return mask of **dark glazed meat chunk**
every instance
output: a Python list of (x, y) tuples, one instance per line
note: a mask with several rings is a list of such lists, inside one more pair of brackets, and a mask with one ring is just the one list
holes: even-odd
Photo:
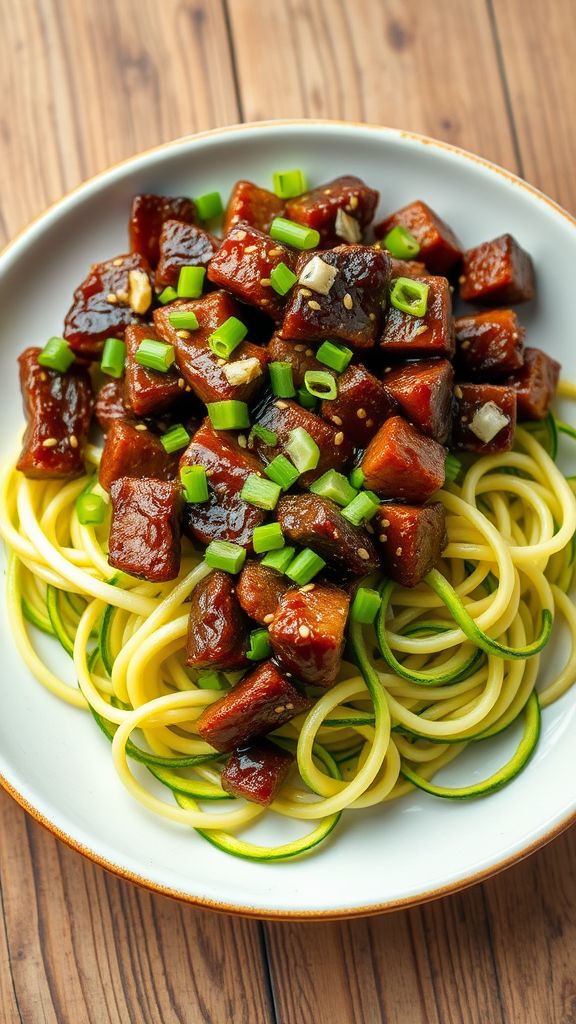
[(511, 234), (506, 234), (468, 250), (464, 253), (462, 271), (460, 279), (460, 296), (463, 301), (485, 305), (503, 305), (514, 304), (530, 300), (534, 294), (534, 272), (531, 257), (516, 241)]
[(403, 416), (415, 425), (425, 434), (444, 444), (450, 434), (453, 394), (454, 373), (451, 363), (443, 358), (410, 363), (384, 375), (384, 386), (392, 398), (396, 400)]
[(177, 578), (180, 565), (180, 521), (181, 507), (180, 488), (175, 483), (151, 478), (132, 478), (124, 477), (115, 481), (111, 487), (112, 511), (108, 560), (110, 565), (131, 575), (153, 582), (164, 582)]
[(152, 476), (164, 480), (173, 479), (177, 473), (178, 459), (177, 455), (171, 455), (166, 452), (158, 436), (151, 433), (143, 424), (134, 425), (129, 422), (116, 419), (110, 425), (106, 438), (99, 468), (99, 482), (104, 489), (109, 491), (114, 481), (122, 477), (140, 478)]
[(197, 720), (198, 734), (218, 751), (231, 751), (244, 745), (254, 737), (268, 733), (279, 727), (308, 708), (310, 704), (289, 681), (285, 678), (271, 661), (266, 661), (246, 676), (224, 696), (208, 707)]
[(364, 486), (385, 498), (399, 499), (416, 503), (423, 503), (444, 483), (445, 449), (435, 441), (423, 435), (400, 416), (394, 416), (386, 421), (373, 439), (365, 452), (361, 467), (365, 475)]
[(291, 268), (294, 260), (292, 251), (280, 243), (272, 240), (268, 235), (252, 227), (246, 223), (242, 222), (232, 228), (223, 240), (220, 249), (211, 261), (208, 271), (208, 279), (219, 286), (227, 289), (244, 302), (257, 307), (276, 320), (281, 319), (286, 298), (278, 294), (270, 284), (270, 274), (280, 262)]
[(278, 361), (291, 363), (294, 384), (298, 388), (303, 386), (305, 373), (310, 370), (319, 371), (326, 371), (336, 376), (335, 372), (330, 370), (316, 359), (314, 349), (305, 343), (297, 343), (284, 339), (279, 332), (275, 332), (269, 342), (267, 348), (269, 362)]
[(133, 196), (129, 224), (130, 249), (144, 257), (154, 268), (159, 260), (159, 241), (164, 223), (169, 220), (192, 224), (195, 220), (195, 207), (190, 199), (182, 197), (174, 197), (151, 194), (141, 194)]
[(316, 468), (303, 474), (299, 481), (302, 485), (307, 486), (329, 469), (341, 469), (352, 457), (352, 448), (343, 431), (290, 400), (277, 399), (268, 403), (258, 416), (257, 421), (260, 425), (277, 434), (279, 444), (274, 447), (268, 446), (260, 438), (254, 437), (254, 449), (265, 463), (269, 463), (279, 454), (286, 454), (285, 446), (292, 430), (301, 427), (313, 438), (320, 450), (320, 458)]
[(517, 411), (516, 394), (513, 387), (501, 385), (483, 384), (463, 384), (456, 387), (457, 410), (454, 418), (452, 441), (456, 449), (487, 454), (511, 450), (513, 445)]
[(30, 347), (19, 356), (20, 380), (24, 411), (27, 424), (17, 468), (29, 478), (72, 478), (84, 473), (84, 450), (93, 410), (93, 397), (90, 377), (85, 369), (74, 365), (64, 374), (40, 366), (38, 360), (41, 348)]
[(262, 232), (268, 232), (272, 221), (276, 217), (284, 215), (284, 201), (271, 192), (259, 187), (247, 180), (239, 180), (234, 187), (226, 210), (223, 228), (226, 235), (232, 227), (242, 221)]
[(377, 535), (383, 570), (387, 576), (406, 587), (415, 587), (431, 569), (438, 565), (442, 552), (447, 543), (444, 506), (439, 502), (424, 506), (415, 506), (396, 504), (382, 504), (373, 522)]
[(65, 318), (64, 336), (75, 353), (83, 358), (95, 360), (100, 357), (105, 340), (109, 337), (123, 338), (125, 329), (131, 323), (139, 323), (150, 307), (152, 300), (149, 264), (137, 252), (93, 265), (84, 281), (74, 292), (73, 302)]
[(561, 367), (558, 362), (539, 349), (528, 346), (525, 350), (524, 365), (507, 379), (506, 383), (513, 388), (516, 393), (518, 420), (538, 420), (544, 418), (549, 410), (550, 406), (555, 394)]
[(242, 798), (266, 806), (270, 805), (277, 795), (287, 775), (295, 761), (294, 756), (266, 740), (260, 741), (235, 750), (230, 757), (221, 773), (221, 785), (224, 790), (235, 797)]
[(219, 246), (219, 240), (198, 226), (178, 220), (167, 220), (163, 226), (159, 242), (159, 256), (155, 280), (157, 288), (177, 285), (180, 271), (183, 266), (206, 267)]
[(95, 406), (95, 415), (102, 432), (106, 434), (115, 420), (126, 420), (130, 418), (130, 414), (124, 404), (124, 381), (113, 379), (104, 384), (97, 394)]
[(418, 256), (432, 274), (444, 274), (460, 260), (463, 251), (461, 245), (450, 227), (423, 201), (417, 200), (400, 209), (373, 228), (376, 238), (384, 238), (395, 226), (401, 226), (407, 229), (421, 246)]
[(237, 596), (241, 606), (248, 616), (263, 626), (268, 625), (278, 606), (280, 598), (290, 585), (284, 575), (272, 568), (264, 565), (258, 561), (248, 561), (243, 568), (237, 583)]
[(125, 331), (126, 354), (125, 383), (124, 399), (127, 407), (137, 416), (144, 416), (163, 411), (168, 408), (182, 396), (182, 389), (179, 385), (180, 373), (173, 367), (166, 372), (154, 371), (140, 365), (135, 358), (140, 345), (145, 339), (160, 340), (155, 330), (148, 325), (129, 325)]
[(283, 337), (296, 341), (338, 339), (360, 349), (371, 348), (380, 334), (382, 325), (382, 307), (389, 280), (390, 261), (386, 253), (370, 246), (354, 245), (342, 246), (313, 255), (305, 253), (299, 257), (295, 271), (299, 277), (311, 259), (318, 258), (338, 271), (327, 296), (296, 284), (289, 294), (281, 330)]
[(522, 366), (524, 361), (524, 342), (525, 330), (519, 323), (516, 313), (509, 309), (504, 309), (458, 317), (455, 321), (456, 343), (457, 347), (456, 360), (459, 370), (465, 377), (474, 376), (496, 378), (513, 372)]
[(333, 686), (340, 669), (345, 640), (345, 628), (348, 615), (350, 596), (338, 588), (315, 584), (312, 589), (304, 593), (299, 590), (289, 590), (282, 598), (269, 630), (270, 641), (275, 655), (283, 667), (305, 683), (326, 687)]
[(342, 567), (356, 575), (367, 573), (379, 568), (379, 556), (366, 529), (352, 524), (344, 517), (336, 504), (330, 500), (313, 494), (283, 496), (277, 507), (277, 518), (287, 539), (304, 547), (309, 547), (334, 566)]
[(240, 606), (235, 591), (236, 579), (226, 572), (214, 570), (194, 587), (191, 597), (187, 645), (187, 665), (197, 668), (211, 668), (232, 670), (245, 667), (248, 663), (246, 655), (249, 628), (247, 619)]
[(340, 222), (341, 216), (337, 219), (339, 209), (347, 216), (343, 220), (352, 220), (348, 230), (357, 232), (356, 242), (362, 240), (362, 229), (371, 223), (378, 203), (379, 193), (369, 187), (360, 179), (354, 176), (341, 176), (295, 198), (289, 199), (286, 204), (286, 217), (297, 222), (319, 231), (321, 247), (326, 248), (337, 245), (344, 239), (348, 241), (352, 239), (338, 232), (343, 232)]
[(396, 403), (389, 395), (383, 383), (361, 365), (350, 365), (337, 379), (338, 394), (335, 400), (324, 400), (321, 407), (322, 415), (343, 431), (347, 439), (357, 448), (365, 448), (385, 419), (395, 411)]
[(408, 359), (421, 357), (440, 356), (452, 357), (455, 348), (451, 293), (449, 283), (445, 277), (421, 277), (413, 279), (428, 285), (429, 289), (426, 313), (424, 317), (418, 317), (398, 309), (390, 303), (385, 314), (384, 327), (380, 345), (386, 355)]

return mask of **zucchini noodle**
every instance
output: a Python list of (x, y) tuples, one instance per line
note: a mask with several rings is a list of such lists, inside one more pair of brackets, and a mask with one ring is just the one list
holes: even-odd
[[(567, 595), (575, 570), (576, 478), (565, 478), (555, 463), (558, 434), (576, 440), (576, 430), (549, 417), (547, 423), (517, 428), (514, 451), (473, 459), (458, 483), (448, 483), (437, 496), (446, 509), (448, 541), (441, 563), (413, 590), (380, 579), (382, 602), (374, 627), (349, 624), (349, 656), (334, 687), (320, 696), (310, 711), (276, 730), (274, 741), (295, 754), (295, 766), (270, 809), (229, 796), (219, 784), (223, 757), (198, 736), (196, 722), (203, 709), (221, 697), (221, 691), (201, 688), (199, 673), (185, 666), (189, 594), (209, 571), (200, 554), (185, 540), (180, 577), (167, 584), (146, 583), (110, 569), (107, 558), (108, 522), (92, 528), (79, 524), (75, 503), (79, 494), (92, 483), (101, 452), (92, 444), (87, 454), (90, 474), (66, 484), (26, 479), (10, 463), (0, 480), (0, 533), (8, 550), (7, 613), (17, 649), (33, 675), (58, 698), (90, 712), (110, 742), (114, 766), (123, 785), (145, 808), (178, 826), (191, 827), (216, 847), (239, 857), (267, 861), (289, 860), (313, 849), (333, 832), (343, 814), (395, 800), (417, 788), (441, 798), (464, 799), (488, 794), (516, 777), (530, 758), (539, 737), (541, 708), (558, 699), (576, 679), (576, 609)], [(505, 764), (482, 782), (450, 788), (430, 780), (472, 743), (481, 743), (518, 722), (522, 724), (517, 748)], [(313, 825), (302, 837), (275, 847), (260, 846), (235, 834), (271, 813)], [(563, 667), (537, 691), (541, 653), (549, 642), (556, 618), (566, 623), (571, 643)], [(40, 631), (59, 643), (72, 665), (77, 685), (71, 685), (45, 664), (36, 647)], [(576, 385), (561, 381), (559, 393), (576, 399)]]

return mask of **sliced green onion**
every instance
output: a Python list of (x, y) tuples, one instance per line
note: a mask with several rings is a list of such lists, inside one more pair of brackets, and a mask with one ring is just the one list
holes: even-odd
[(68, 343), (64, 338), (58, 337), (51, 337), (38, 356), (38, 363), (42, 366), (64, 374), (70, 367), (74, 361), (75, 357)]
[(304, 381), (306, 390), (312, 395), (320, 399), (327, 400), (334, 400), (337, 396), (337, 385), (332, 375), (326, 371), (319, 371), (311, 370), (305, 372)]
[(144, 339), (140, 344), (134, 356), (136, 362), (140, 365), (163, 373), (167, 372), (175, 361), (175, 354), (173, 346), (154, 339)]
[(429, 286), (423, 282), (404, 277), (397, 277), (393, 283), (390, 293), (390, 302), (396, 308), (411, 315), (418, 317), (424, 317), (427, 311)]
[(320, 450), (317, 444), (307, 431), (301, 427), (297, 427), (289, 433), (285, 446), (287, 452), (297, 469), (302, 473), (315, 469), (320, 459)]
[(445, 474), (446, 480), (453, 482), (456, 481), (463, 468), (463, 462), (451, 453), (448, 453), (445, 464)]
[(307, 190), (307, 182), (304, 173), (299, 168), (287, 171), (277, 172), (273, 172), (273, 188), (275, 193), (279, 198), (286, 199), (299, 196)]
[(299, 586), (303, 586), (307, 584), (325, 567), (326, 563), (322, 558), (309, 548), (303, 548), (294, 559), (285, 571), (287, 576)]
[(241, 569), (246, 559), (246, 549), (234, 543), (223, 541), (212, 541), (208, 546), (205, 552), (205, 563), (212, 568), (222, 570), (234, 574), (238, 573)]
[(249, 638), (249, 647), (246, 653), (246, 657), (252, 661), (260, 661), (269, 657), (272, 651), (268, 631), (267, 629), (261, 628), (251, 632)]
[(209, 492), (205, 466), (195, 465), (193, 466), (183, 466), (180, 470), (180, 478), (183, 489), (186, 502), (191, 503), (205, 503), (209, 498)]
[(207, 404), (207, 410), (212, 426), (216, 429), (226, 430), (229, 429), (242, 429), (250, 426), (248, 407), (246, 403), (236, 400), (225, 400)]
[(169, 313), (168, 318), (170, 324), (174, 329), (193, 330), (191, 331), (198, 329), (199, 325), (198, 320), (194, 312), (190, 310), (186, 311), (173, 310), (173, 312)]
[(300, 473), (290, 461), (284, 455), (277, 455), (263, 470), (271, 480), (280, 485), (283, 491), (287, 490), (298, 480)]
[(351, 524), (359, 526), (364, 521), (370, 520), (377, 513), (381, 500), (370, 492), (364, 491), (358, 494), (346, 507), (342, 509), (342, 514)]
[(364, 485), (365, 475), (363, 471), (359, 466), (351, 472), (349, 476), (350, 484), (355, 488), (359, 489)]
[(174, 301), (178, 298), (178, 294), (176, 289), (171, 286), (167, 286), (157, 297), (159, 302), (163, 305), (169, 304)]
[(303, 387), (298, 389), (297, 394), (297, 398), (300, 405), (304, 408), (311, 410), (317, 409), (318, 401), (316, 397), (308, 392), (306, 388)]
[(385, 237), (383, 243), (385, 247), (394, 258), (406, 260), (412, 259), (416, 257), (420, 251), (420, 246), (415, 237), (402, 225), (397, 225), (390, 230)]
[(275, 240), (289, 245), (300, 250), (307, 250), (315, 248), (320, 243), (320, 235), (318, 231), (285, 218), (277, 217), (272, 222), (269, 232), (271, 238)]
[(181, 298), (199, 298), (202, 294), (206, 269), (203, 267), (191, 266), (187, 265), (180, 268), (177, 286), (177, 295)]
[(332, 500), (341, 506), (347, 506), (357, 495), (358, 491), (352, 486), (344, 475), (332, 469), (330, 469), (310, 485), (309, 490), (313, 493), (325, 498)]
[(273, 551), (266, 555), (262, 560), (262, 565), (272, 568), (282, 573), (284, 573), (292, 561), (296, 551), (295, 547), (288, 546), (279, 550)]
[(223, 211), (223, 205), (220, 193), (217, 190), (192, 199), (196, 208), (196, 212), (200, 220), (204, 221), (212, 219), (221, 215)]
[(104, 522), (107, 509), (107, 503), (99, 496), (89, 492), (84, 492), (76, 499), (76, 511), (80, 525), (98, 525)]
[(263, 443), (269, 447), (275, 447), (278, 442), (278, 434), (258, 424), (252, 426), (250, 433), (250, 440), (254, 437), (256, 437), (263, 441)]
[(322, 344), (317, 351), (316, 358), (318, 361), (339, 373), (343, 372), (349, 364), (353, 355), (353, 351), (348, 347), (332, 341), (326, 340)]
[(355, 595), (351, 608), (351, 614), (353, 621), (365, 624), (369, 624), (373, 623), (381, 604), (381, 596), (377, 591), (369, 588), (359, 587)]
[(273, 522), (254, 528), (252, 540), (254, 552), (258, 554), (273, 550), (279, 549), (285, 547), (285, 540), (281, 526), (278, 522)]
[(293, 380), (293, 372), (291, 363), (283, 361), (275, 361), (268, 364), (270, 376), (272, 391), (276, 397), (285, 398), (290, 398), (296, 396), (296, 391)]
[(182, 424), (178, 424), (172, 428), (161, 437), (161, 442), (166, 452), (170, 454), (187, 447), (191, 437)]
[(213, 353), (220, 358), (227, 359), (243, 340), (246, 336), (248, 329), (240, 320), (232, 316), (219, 326), (210, 336), (208, 340), (209, 346)]
[(105, 340), (100, 366), (102, 372), (109, 376), (118, 379), (122, 377), (124, 370), (126, 355), (126, 346), (123, 340), (116, 338), (109, 338)]
[(204, 689), (224, 690), (228, 688), (226, 680), (223, 674), (213, 669), (209, 669), (200, 671), (196, 680), (196, 684), (199, 688)]
[(279, 262), (270, 273), (270, 282), (272, 287), (279, 295), (284, 296), (294, 285), (298, 279), (296, 274), (294, 274), (284, 262)]
[(250, 473), (246, 479), (241, 492), (240, 497), (245, 501), (267, 511), (271, 511), (275, 508), (281, 493), (281, 489), (279, 485), (271, 480), (262, 478), (255, 473)]

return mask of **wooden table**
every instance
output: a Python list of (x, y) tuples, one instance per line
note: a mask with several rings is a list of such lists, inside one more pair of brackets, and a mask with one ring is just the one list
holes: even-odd
[[(576, 11), (574, 0), (442, 0), (155, 0), (1, 0), (0, 233), (5, 240), (72, 186), (115, 161), (176, 136), (243, 120), (304, 116), (364, 120), (420, 131), (469, 148), (521, 174), (569, 208), (576, 207), (575, 79), (573, 65)], [(0, 1021), (55, 1024), (197, 1024), (353, 1024), (569, 1024), (576, 1021), (576, 831), (572, 830), (532, 858), (483, 885), (431, 905), (378, 918), (340, 923), (261, 923), (213, 914), (155, 896), (113, 877), (63, 846), (2, 794), (0, 973)]]

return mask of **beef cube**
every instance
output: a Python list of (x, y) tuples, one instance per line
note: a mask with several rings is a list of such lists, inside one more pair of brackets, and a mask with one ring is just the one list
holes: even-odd
[(265, 463), (269, 463), (279, 454), (286, 454), (286, 443), (292, 430), (302, 426), (313, 439), (320, 449), (320, 458), (316, 468), (303, 474), (299, 481), (303, 486), (307, 486), (329, 469), (342, 469), (352, 456), (352, 446), (341, 430), (291, 400), (275, 399), (267, 404), (257, 417), (257, 423), (278, 435), (278, 444), (273, 447), (267, 445), (262, 439), (255, 437), (253, 442), (255, 451)]
[[(379, 200), (379, 193), (369, 187), (360, 179), (354, 176), (342, 176), (301, 195), (288, 200), (286, 204), (286, 217), (320, 232), (320, 247), (327, 248), (338, 245), (342, 240), (359, 242), (362, 238), (362, 229), (371, 223)], [(347, 216), (342, 219), (342, 214), (338, 215), (340, 209)], [(348, 225), (342, 228), (341, 219)], [(352, 231), (355, 236), (352, 240)]]
[(364, 486), (385, 498), (400, 499), (408, 502), (423, 503), (444, 483), (445, 450), (439, 443), (423, 435), (399, 415), (387, 419), (366, 450), (361, 465), (365, 477)]
[(452, 440), (453, 448), (485, 454), (507, 451), (513, 446), (517, 410), (516, 393), (513, 387), (501, 385), (483, 384), (461, 384), (456, 387), (457, 410), (454, 419)]
[(184, 512), (184, 528), (188, 534), (206, 544), (214, 540), (225, 540), (250, 548), (252, 535), (255, 527), (262, 524), (266, 513), (255, 506), (244, 501), (239, 495), (249, 473), (262, 474), (262, 465), (254, 455), (242, 448), (231, 434), (213, 429), (207, 418), (193, 437), (190, 444), (181, 457), (180, 465), (201, 465), (206, 469), (209, 483), (209, 501), (199, 504), (186, 504)]
[(556, 391), (561, 365), (555, 360), (537, 348), (527, 347), (524, 354), (524, 364), (522, 368), (516, 371), (507, 379), (506, 383), (513, 388), (516, 394), (518, 419), (523, 420), (538, 420), (544, 418), (548, 412)]
[(275, 656), (283, 667), (305, 683), (325, 687), (333, 686), (340, 670), (345, 641), (345, 629), (349, 610), (350, 596), (339, 588), (314, 584), (313, 589), (303, 592), (297, 589), (289, 590), (283, 595), (269, 629), (269, 637)]
[(294, 261), (292, 251), (280, 243), (272, 240), (268, 235), (251, 227), (248, 223), (242, 222), (232, 228), (225, 237), (218, 252), (212, 259), (208, 269), (208, 279), (219, 286), (227, 289), (240, 299), (250, 305), (256, 306), (275, 320), (281, 319), (286, 299), (275, 291), (270, 282), (271, 271), (281, 262), (291, 268)]
[(270, 805), (276, 797), (287, 775), (295, 761), (294, 756), (266, 740), (261, 741), (239, 748), (233, 752), (221, 773), (221, 785), (225, 791), (236, 797), (241, 798), (266, 806)]
[(378, 554), (368, 532), (361, 527), (353, 525), (344, 517), (336, 504), (332, 501), (314, 494), (301, 494), (282, 497), (277, 507), (277, 519), (285, 536), (289, 541), (312, 549), (326, 561), (337, 567), (341, 567), (357, 575), (374, 571), (380, 564)]
[[(188, 386), (202, 402), (207, 403), (229, 399), (248, 401), (265, 382), (264, 368), (267, 361), (266, 350), (247, 341), (242, 342), (235, 350), (231, 359), (223, 364), (210, 348), (208, 341), (212, 333), (231, 316), (242, 318), (242, 312), (233, 298), (223, 291), (215, 291), (199, 299), (155, 310), (154, 315), (155, 326), (159, 336), (166, 342), (174, 346), (179, 369)], [(199, 324), (198, 330), (190, 331), (174, 328), (169, 321), (170, 313), (176, 311), (194, 311)], [(232, 371), (240, 369), (235, 365), (241, 361), (248, 361), (248, 366), (244, 375), (246, 379), (240, 383), (234, 383), (237, 377), (228, 378)]]
[(122, 477), (139, 478), (152, 476), (162, 480), (171, 480), (177, 475), (178, 457), (167, 453), (158, 437), (150, 432), (144, 424), (134, 424), (116, 418), (110, 425), (106, 438), (99, 468), (99, 482), (105, 490), (110, 491), (114, 481)]
[(156, 267), (159, 257), (159, 241), (165, 221), (177, 221), (191, 224), (195, 223), (195, 206), (189, 198), (164, 196), (152, 194), (140, 194), (133, 197), (129, 222), (130, 247), (132, 252), (140, 253), (152, 267)]
[(24, 411), (27, 423), (17, 467), (26, 477), (42, 479), (76, 477), (84, 472), (84, 450), (93, 411), (93, 396), (90, 377), (86, 369), (74, 365), (64, 374), (41, 366), (37, 361), (42, 349), (31, 346), (19, 356), (20, 380)]
[(398, 210), (376, 226), (374, 230), (375, 238), (384, 238), (395, 226), (401, 226), (407, 229), (417, 241), (420, 247), (418, 257), (426, 266), (431, 273), (441, 275), (445, 274), (461, 259), (463, 250), (460, 243), (449, 226), (423, 201), (417, 200)]
[(237, 595), (239, 603), (248, 616), (263, 626), (268, 625), (277, 609), (280, 598), (290, 585), (282, 573), (257, 561), (248, 561), (242, 570), (237, 585)]
[(317, 360), (313, 349), (306, 344), (297, 343), (284, 339), (280, 332), (275, 332), (269, 342), (267, 348), (269, 362), (278, 361), (291, 363), (295, 387), (299, 388), (303, 386), (305, 373), (312, 370), (319, 371), (325, 371), (337, 375)]
[(187, 645), (187, 665), (194, 667), (233, 670), (245, 667), (249, 663), (246, 657), (249, 628), (248, 621), (241, 608), (236, 595), (236, 579), (224, 571), (214, 570), (194, 587), (191, 597)]
[(268, 232), (273, 218), (284, 215), (284, 201), (271, 192), (259, 187), (247, 180), (239, 180), (234, 187), (229, 200), (225, 215), (223, 229), (226, 235), (238, 222), (244, 222), (262, 232)]
[(160, 340), (159, 336), (153, 328), (148, 325), (129, 325), (125, 331), (126, 357), (124, 401), (126, 406), (137, 416), (144, 416), (165, 410), (182, 397), (182, 388), (179, 384), (180, 375), (177, 369), (172, 367), (166, 372), (154, 371), (140, 365), (135, 358), (140, 345), (145, 339)]
[(208, 707), (197, 720), (198, 734), (218, 751), (231, 751), (244, 745), (254, 737), (268, 733), (279, 727), (308, 708), (310, 703), (280, 672), (271, 661), (266, 661), (248, 674), (224, 696)]
[[(328, 337), (338, 339), (360, 349), (371, 348), (380, 334), (382, 325), (382, 307), (389, 280), (390, 261), (386, 253), (373, 247), (358, 245), (341, 246), (318, 254), (323, 262), (336, 269), (337, 273), (328, 295), (321, 295), (297, 284), (290, 291), (281, 330), (282, 336), (295, 341), (322, 340)], [(299, 276), (312, 258), (310, 253), (304, 253), (298, 259), (295, 271)]]
[(396, 504), (382, 504), (373, 522), (377, 535), (383, 570), (387, 576), (406, 587), (414, 587), (438, 564), (443, 550), (446, 546), (447, 540), (445, 521), (446, 517), (444, 506), (439, 502), (424, 506), (415, 506)]
[(178, 220), (167, 220), (163, 225), (159, 243), (159, 256), (155, 279), (156, 287), (161, 288), (169, 286), (176, 287), (182, 266), (206, 267), (219, 246), (219, 240), (198, 226)]
[(177, 578), (180, 566), (180, 526), (181, 506), (180, 487), (173, 482), (151, 478), (121, 477), (111, 485), (112, 518), (110, 531), (108, 561), (113, 567), (133, 576), (152, 582), (164, 582)]
[(445, 359), (432, 359), (407, 364), (399, 369), (388, 372), (384, 378), (384, 387), (398, 404), (402, 415), (428, 436), (444, 444), (450, 434), (453, 396), (454, 373), (451, 363)]
[(486, 378), (497, 378), (513, 372), (522, 366), (524, 361), (524, 342), (525, 330), (519, 323), (516, 313), (510, 308), (460, 317), (455, 320), (455, 325), (457, 352), (457, 366), (464, 377)]
[(115, 420), (130, 420), (130, 414), (124, 404), (124, 381), (120, 379), (113, 379), (104, 384), (97, 393), (95, 408), (95, 415), (102, 432), (106, 434)]
[(465, 252), (463, 256), (462, 274), (459, 279), (460, 287), (460, 296), (464, 302), (502, 306), (527, 301), (533, 298), (535, 286), (534, 273), (531, 257), (516, 241), (510, 234), (504, 234), (491, 241), (483, 243)]
[(65, 318), (64, 335), (73, 351), (84, 359), (99, 360), (106, 338), (111, 337), (123, 338), (125, 329), (130, 323), (140, 323), (152, 302), (152, 294), (149, 264), (138, 252), (93, 265), (84, 281), (74, 292), (73, 302)]
[(452, 357), (455, 349), (454, 330), (452, 316), (452, 301), (449, 283), (445, 277), (420, 277), (415, 279), (429, 286), (427, 309), (424, 317), (419, 317), (398, 309), (390, 303), (385, 314), (383, 332), (380, 344), (386, 355), (408, 359), (421, 357), (440, 356)]
[(323, 400), (321, 408), (322, 415), (341, 429), (353, 445), (358, 448), (365, 448), (386, 418), (394, 413), (397, 404), (388, 393), (383, 383), (361, 365), (350, 365), (337, 379), (338, 393), (335, 400)]

